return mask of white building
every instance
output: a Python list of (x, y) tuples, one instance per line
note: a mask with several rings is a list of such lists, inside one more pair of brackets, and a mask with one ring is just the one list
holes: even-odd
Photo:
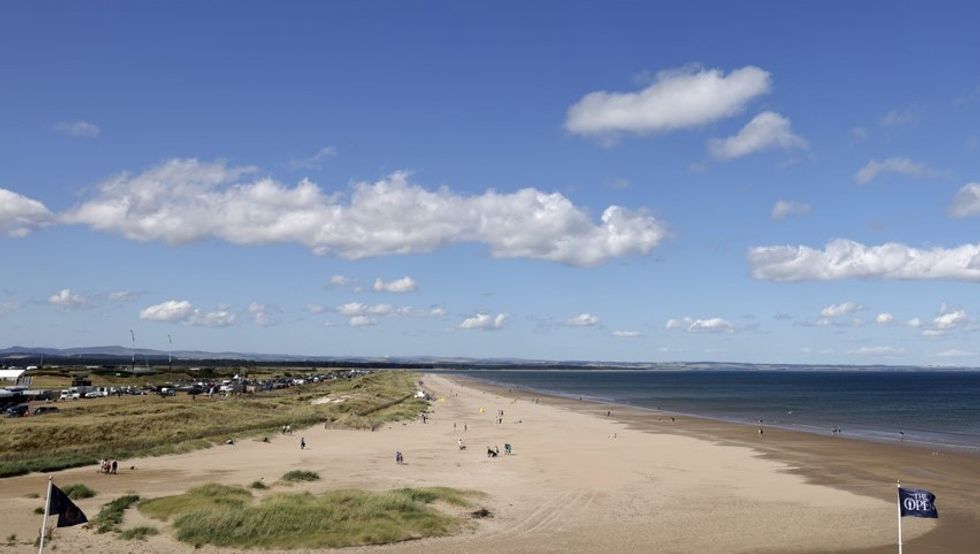
[(7, 381), (16, 382), (21, 375), (26, 371), (22, 369), (0, 369), (0, 381)]

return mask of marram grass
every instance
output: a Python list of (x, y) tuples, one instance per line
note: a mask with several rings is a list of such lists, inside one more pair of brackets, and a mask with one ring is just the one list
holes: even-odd
[(204, 485), (182, 494), (143, 501), (138, 508), (150, 517), (171, 522), (179, 540), (197, 546), (208, 544), (222, 547), (307, 548), (332, 548), (397, 542), (428, 537), (445, 536), (460, 531), (468, 524), (462, 517), (450, 515), (432, 507), (433, 503), (442, 502), (454, 506), (470, 506), (470, 499), (483, 493), (445, 488), (407, 488), (384, 492), (341, 490), (315, 495), (308, 493), (279, 493), (256, 501), (247, 489), (220, 485)]

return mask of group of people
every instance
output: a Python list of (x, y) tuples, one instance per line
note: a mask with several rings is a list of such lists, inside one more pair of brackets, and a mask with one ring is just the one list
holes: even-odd
[(292, 435), (292, 429), (290, 425), (283, 425), (280, 430), (281, 434), (286, 435)]
[(118, 464), (118, 460), (100, 459), (99, 472), (101, 474), (117, 474)]

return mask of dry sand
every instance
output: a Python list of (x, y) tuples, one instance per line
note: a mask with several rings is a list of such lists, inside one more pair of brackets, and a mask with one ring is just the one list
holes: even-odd
[[(614, 406), (612, 418), (604, 416), (609, 407), (554, 398), (531, 402), (529, 395), (440, 375), (425, 375), (426, 388), (437, 398), (429, 422), (397, 423), (376, 432), (306, 429), (287, 437), (277, 435), (267, 444), (252, 439), (187, 454), (124, 461), (118, 476), (97, 476), (94, 466), (55, 473), (57, 484), (84, 482), (101, 493), (78, 504), (92, 517), (102, 503), (129, 491), (148, 497), (171, 494), (208, 482), (244, 485), (260, 478), (271, 483), (291, 468), (319, 471), (322, 481), (289, 487), (294, 491), (354, 487), (380, 490), (408, 486), (446, 486), (483, 490), (491, 495), (482, 502), (495, 516), (474, 522), (473, 530), (457, 536), (346, 550), (354, 552), (402, 553), (513, 552), (675, 552), (679, 553), (894, 552), (896, 537), (894, 478), (936, 491), (942, 520), (905, 519), (907, 552), (978, 552), (979, 458), (953, 454), (935, 455), (925, 450), (772, 430), (759, 438), (755, 428), (684, 417), (656, 419), (658, 414)], [(14, 533), (22, 540), (36, 536), (40, 518), (31, 511), (43, 501), (24, 497), (31, 492), (43, 493), (47, 476), (38, 474), (0, 480), (0, 539)], [(54, 542), (59, 552), (231, 552), (207, 547), (197, 550), (178, 542), (166, 531), (144, 542), (127, 542), (77, 527), (58, 530)], [(487, 459), (486, 446), (514, 445), (514, 455)], [(124, 527), (148, 522), (135, 510), (128, 510)], [(0, 547), (0, 552), (31, 552), (32, 547)], [(394, 464), (395, 449), (403, 451), (407, 465)], [(504, 409), (504, 423), (495, 423), (497, 409)], [(308, 449), (299, 450), (300, 436), (306, 438)], [(468, 449), (458, 451), (457, 438), (462, 438)]]

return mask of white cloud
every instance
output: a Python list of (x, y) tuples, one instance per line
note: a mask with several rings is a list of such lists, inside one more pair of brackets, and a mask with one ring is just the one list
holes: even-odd
[(56, 306), (60, 309), (65, 310), (83, 309), (95, 307), (94, 301), (87, 297), (77, 293), (73, 293), (71, 290), (66, 288), (53, 295), (48, 298), (49, 303)]
[(0, 233), (12, 237), (24, 237), (34, 228), (44, 226), (52, 222), (54, 216), (41, 202), (0, 187)]
[(409, 276), (406, 276), (389, 282), (385, 282), (379, 278), (376, 279), (373, 285), (373, 290), (379, 292), (383, 292), (402, 293), (416, 291), (418, 288), (417, 282)]
[(310, 303), (305, 305), (305, 310), (309, 313), (315, 315), (320, 314), (326, 312), (330, 308), (320, 304)]
[(143, 294), (142, 292), (132, 291), (115, 291), (117, 292), (112, 292), (108, 295), (109, 301), (120, 302), (132, 302), (138, 300)]
[(350, 318), (349, 322), (350, 326), (354, 327), (371, 326), (376, 325), (377, 321), (376, 319), (366, 316), (362, 315), (358, 315)]
[(564, 128), (572, 134), (598, 137), (609, 141), (623, 133), (645, 134), (696, 127), (740, 113), (752, 99), (770, 91), (771, 75), (758, 67), (748, 66), (730, 72), (727, 76), (721, 70), (689, 67), (660, 72), (649, 86), (637, 92), (616, 92), (598, 91), (587, 94), (568, 109)]
[(964, 357), (972, 357), (978, 355), (974, 352), (966, 351), (958, 349), (946, 349), (948, 350), (941, 351), (934, 354), (935, 357), (953, 358)]
[(797, 215), (804, 215), (810, 212), (811, 206), (806, 203), (790, 200), (778, 200), (773, 207), (771, 213), (771, 218), (777, 220), (783, 219), (790, 216)]
[(907, 325), (913, 328), (918, 328), (922, 326), (922, 321), (918, 318), (914, 318), (907, 321)]
[(0, 316), (2, 316), (13, 312), (17, 310), (21, 307), (20, 303), (15, 301), (6, 301), (4, 302), (0, 302)]
[[(373, 305), (357, 302), (349, 302), (336, 307), (335, 311), (339, 314), (350, 319), (351, 325), (356, 326), (369, 324), (376, 325), (378, 317), (389, 317), (438, 318), (446, 315), (446, 310), (438, 306), (422, 309), (406, 306), (396, 307), (390, 304), (382, 303)], [(308, 305), (308, 310), (313, 306), (318, 310), (322, 307), (315, 305)], [(356, 318), (359, 324), (353, 323)], [(370, 324), (365, 320), (370, 319)], [(321, 313), (319, 311), (310, 313)]]
[(62, 133), (70, 136), (91, 138), (98, 137), (101, 131), (99, 127), (91, 123), (80, 120), (71, 122), (60, 122), (55, 125), (55, 129)]
[(641, 336), (641, 333), (637, 331), (627, 330), (616, 330), (611, 333), (615, 336), (622, 338), (636, 338)]
[(264, 327), (276, 325), (280, 322), (281, 309), (276, 306), (258, 303), (252, 301), (247, 308), (249, 313), (253, 318), (253, 320), (256, 325)]
[(888, 243), (876, 246), (868, 246), (845, 239), (836, 239), (827, 243), (823, 250), (805, 246), (793, 246), (787, 245), (750, 247), (747, 258), (754, 278), (775, 281), (830, 280), (854, 278), (871, 279), (936, 280), (980, 281), (980, 244), (967, 244), (952, 248), (935, 247), (927, 249), (914, 248), (900, 243)]
[(409, 182), (407, 173), (397, 172), (375, 183), (356, 183), (348, 199), (341, 194), (327, 194), (308, 179), (291, 188), (266, 177), (243, 184), (239, 179), (255, 170), (249, 167), (227, 167), (223, 162), (205, 163), (193, 160), (173, 160), (137, 175), (121, 174), (99, 185), (96, 196), (62, 216), (65, 223), (85, 224), (96, 230), (118, 233), (129, 239), (142, 241), (161, 240), (174, 245), (212, 238), (244, 245), (300, 243), (320, 255), (336, 255), (351, 259), (388, 255), (417, 254), (460, 243), (486, 243), (493, 257), (539, 259), (579, 266), (596, 266), (619, 256), (648, 254), (663, 240), (667, 227), (646, 212), (611, 206), (604, 210), (598, 224), (560, 193), (545, 193), (529, 187), (509, 194), (492, 191), (470, 196), (457, 194), (444, 187), (431, 191)]
[(357, 302), (350, 302), (337, 307), (336, 311), (340, 314), (346, 317), (350, 317), (366, 315), (391, 315), (394, 311), (394, 307), (389, 304), (383, 304), (370, 305)]
[(948, 172), (932, 168), (922, 163), (918, 163), (904, 157), (892, 157), (881, 161), (871, 160), (855, 174), (855, 181), (861, 185), (869, 183), (883, 173), (892, 173), (915, 179), (927, 179), (947, 176)]
[(188, 301), (169, 300), (165, 302), (147, 307), (139, 312), (140, 319), (152, 321), (161, 321), (174, 323), (178, 322), (188, 325), (212, 327), (225, 327), (234, 324), (235, 320), (234, 314), (224, 307), (220, 307), (216, 310), (211, 312), (203, 312), (195, 307)]
[(863, 308), (861, 305), (851, 301), (847, 301), (839, 304), (829, 305), (821, 310), (820, 315), (825, 318), (833, 318), (851, 314)]
[(881, 356), (888, 357), (897, 355), (905, 352), (904, 348), (889, 346), (863, 346), (855, 350), (851, 351), (851, 353), (855, 354), (871, 356)]
[(352, 281), (349, 277), (342, 275), (338, 274), (334, 274), (329, 278), (328, 283), (329, 286), (339, 287), (343, 287), (348, 285), (352, 283)]
[(734, 333), (736, 329), (735, 325), (730, 321), (720, 318), (695, 319), (690, 317), (686, 317), (679, 319), (669, 319), (664, 327), (667, 329), (676, 329), (683, 330), (690, 333)]
[(876, 316), (875, 321), (878, 325), (882, 325), (882, 326), (891, 324), (895, 321), (894, 315), (890, 313), (884, 312), (885, 313), (880, 313)]
[(936, 329), (945, 331), (955, 329), (966, 325), (971, 322), (965, 311), (961, 309), (957, 310), (948, 309), (945, 305), (941, 307), (940, 314), (932, 321)]
[(879, 121), (879, 124), (883, 127), (893, 127), (911, 124), (919, 121), (920, 115), (915, 111), (911, 109), (904, 109), (900, 110), (892, 110), (883, 115)]
[(790, 120), (782, 115), (770, 111), (766, 111), (757, 115), (736, 134), (722, 139), (711, 139), (708, 144), (709, 153), (716, 159), (729, 160), (748, 155), (760, 151), (774, 149), (806, 149), (808, 145), (806, 140), (792, 132)]
[(597, 316), (587, 313), (581, 313), (567, 320), (565, 324), (575, 327), (589, 327), (599, 325), (600, 320)]
[(324, 161), (331, 159), (336, 157), (337, 151), (334, 146), (327, 146), (320, 148), (316, 153), (306, 158), (292, 159), (288, 162), (291, 169), (317, 169), (321, 167)]
[(972, 182), (963, 186), (954, 197), (952, 202), (947, 211), (951, 217), (958, 218), (973, 216), (980, 214), (980, 182)]
[(475, 313), (472, 317), (464, 319), (458, 326), (461, 329), (495, 330), (503, 328), (509, 316), (508, 314), (504, 313), (497, 314), (496, 316), (486, 313)]

